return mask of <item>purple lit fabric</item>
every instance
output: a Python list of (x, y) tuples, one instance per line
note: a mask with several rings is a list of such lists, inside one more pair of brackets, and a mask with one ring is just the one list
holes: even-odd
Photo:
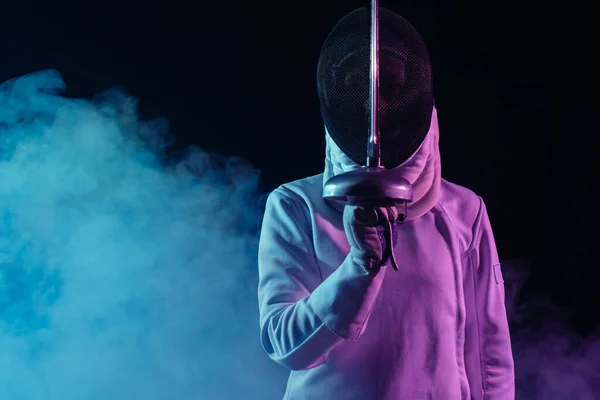
[(348, 255), (350, 248), (343, 229), (342, 212), (321, 198), (323, 174), (282, 185), (269, 196), (259, 246), (259, 296), (261, 341), (270, 358), (291, 370), (284, 399), (396, 400), (427, 399), (454, 400), (514, 400), (514, 368), (504, 300), (504, 291), (496, 248), (484, 201), (469, 190), (441, 179), (437, 201), (418, 218), (396, 225), (396, 242), (394, 249), (400, 272), (386, 265), (375, 275), (356, 265)]

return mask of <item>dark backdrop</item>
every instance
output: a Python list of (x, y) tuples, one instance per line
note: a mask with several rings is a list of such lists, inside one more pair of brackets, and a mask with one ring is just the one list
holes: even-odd
[[(502, 259), (525, 258), (534, 263), (526, 292), (548, 294), (574, 312), (572, 320), (582, 332), (599, 322), (600, 294), (595, 232), (597, 179), (592, 162), (595, 158), (592, 136), (597, 129), (592, 101), (596, 94), (592, 79), (594, 54), (592, 12), (574, 3), (457, 1), (442, 3), (412, 0), (381, 2), (405, 16), (421, 33), (430, 47), (435, 78), (436, 102), (439, 111), (444, 178), (477, 191), (487, 202)], [(327, 32), (343, 15), (366, 2), (355, 1), (255, 2), (186, 2), (179, 0), (134, 1), (130, 0), (91, 2), (5, 0), (0, 3), (0, 81), (42, 69), (58, 69), (68, 85), (67, 96), (89, 96), (117, 85), (139, 98), (141, 111), (146, 117), (167, 116), (177, 137), (174, 149), (196, 144), (206, 150), (245, 157), (262, 170), (262, 189), (269, 190), (283, 182), (322, 172), (324, 135), (318, 109), (315, 86), (316, 61)]]

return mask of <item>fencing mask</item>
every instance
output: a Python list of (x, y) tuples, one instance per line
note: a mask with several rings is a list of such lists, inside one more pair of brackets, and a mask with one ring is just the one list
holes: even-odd
[[(404, 163), (416, 152), (428, 133), (434, 105), (434, 99), (429, 55), (425, 44), (414, 28), (402, 17), (390, 10), (377, 6), (378, 13), (378, 67), (377, 120), (380, 142), (381, 167), (391, 169)], [(318, 93), (322, 115), (328, 133), (341, 150), (356, 164), (365, 165), (367, 157), (367, 147), (369, 140), (371, 105), (370, 93), (371, 67), (371, 10), (366, 7), (353, 11), (340, 20), (328, 36), (322, 48), (318, 64), (317, 79)]]

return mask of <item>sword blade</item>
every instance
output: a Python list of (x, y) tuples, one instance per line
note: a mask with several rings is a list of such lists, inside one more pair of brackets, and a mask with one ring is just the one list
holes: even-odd
[(367, 153), (367, 166), (372, 167), (380, 167), (380, 140), (378, 122), (378, 103), (379, 81), (379, 42), (378, 9), (378, 0), (372, 0), (371, 5), (371, 26), (370, 49), (370, 118), (369, 137)]

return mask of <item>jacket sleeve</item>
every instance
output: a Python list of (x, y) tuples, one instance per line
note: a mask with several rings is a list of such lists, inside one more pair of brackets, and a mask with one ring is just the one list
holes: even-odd
[(474, 298), (474, 314), (472, 329), (477, 330), (467, 337), (477, 338), (478, 342), (473, 344), (472, 348), (477, 348), (479, 355), (479, 364), (477, 368), (481, 381), (471, 383), (472, 388), (481, 387), (484, 400), (514, 400), (515, 396), (514, 369), (510, 335), (505, 305), (505, 292), (500, 263), (490, 222), (483, 200), (480, 197), (480, 211), (475, 224), (475, 234), (473, 244), (468, 254), (468, 264), (472, 277), (471, 281)]
[(323, 280), (316, 261), (307, 207), (299, 196), (281, 186), (268, 196), (260, 237), (258, 258), (259, 278), (258, 290), (261, 342), (264, 349), (273, 360), (292, 370), (309, 369), (325, 363), (328, 354), (336, 345), (345, 340), (357, 340), (363, 331), (380, 287), (385, 267), (377, 274), (370, 273), (347, 257), (334, 273)]

